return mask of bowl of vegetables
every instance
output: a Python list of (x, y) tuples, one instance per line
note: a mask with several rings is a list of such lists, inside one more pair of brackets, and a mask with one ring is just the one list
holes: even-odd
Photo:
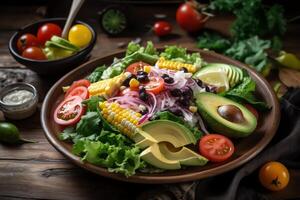
[(9, 50), (13, 57), (20, 63), (39, 74), (45, 75), (61, 73), (64, 73), (86, 60), (94, 46), (97, 38), (95, 29), (91, 26), (81, 21), (75, 21), (68, 34), (68, 38), (61, 38), (62, 30), (67, 18), (51, 18), (49, 19), (45, 19), (28, 25), (22, 28), (15, 33), (14, 33), (9, 42)]
[(233, 169), (245, 163), (257, 155), (272, 139), (276, 131), (280, 116), (278, 101), (272, 89), (263, 77), (243, 64), (239, 62), (213, 52), (200, 50), (190, 50), (172, 45), (157, 50), (150, 41), (145, 47), (130, 42), (126, 50), (93, 60), (82, 65), (61, 78), (49, 91), (43, 103), (41, 115), (41, 122), (47, 138), (54, 147), (78, 166), (103, 176), (129, 182), (150, 183), (166, 183), (190, 181), (220, 174)]

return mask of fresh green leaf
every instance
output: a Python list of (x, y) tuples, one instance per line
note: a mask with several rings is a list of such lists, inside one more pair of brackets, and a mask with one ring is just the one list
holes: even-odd
[(105, 71), (107, 67), (104, 65), (101, 66), (96, 68), (87, 78), (91, 83), (93, 83), (101, 80), (101, 77), (104, 71), (104, 69)]
[(126, 56), (130, 55), (138, 51), (142, 48), (143, 48), (142, 51), (142, 52), (144, 51), (144, 47), (141, 47), (139, 44), (132, 41), (128, 44), (126, 52)]
[(198, 40), (197, 44), (198, 48), (207, 49), (215, 51), (221, 53), (223, 52), (231, 46), (231, 43), (229, 39), (227, 39), (219, 34), (215, 32), (204, 32), (199, 38), (198, 36)]
[(148, 41), (145, 49), (143, 53), (151, 55), (158, 55), (158, 53), (156, 49), (151, 41)]
[(274, 4), (266, 13), (267, 22), (268, 26), (269, 33), (271, 33), (275, 35), (279, 35), (282, 36), (286, 31), (286, 21), (284, 17), (284, 10), (282, 6), (277, 4)]
[(231, 99), (238, 102), (244, 103), (248, 103), (252, 105), (256, 108), (260, 110), (267, 110), (268, 108), (267, 104), (264, 102), (259, 101), (256, 99), (254, 94), (256, 86), (255, 82), (250, 78), (252, 77), (245, 77), (241, 83), (228, 91), (220, 94), (221, 95)]
[(68, 141), (72, 141), (77, 134), (75, 128), (72, 126), (65, 128), (62, 133), (59, 134), (59, 139), (61, 140)]
[(98, 96), (92, 96), (88, 99), (83, 101), (82, 103), (86, 105), (87, 107), (87, 111), (90, 112), (97, 112), (98, 110), (98, 106), (100, 101), (104, 101), (104, 99), (102, 97)]
[(282, 41), (278, 36), (274, 36), (272, 39), (272, 49), (275, 53), (279, 54), (279, 53), (282, 49), (283, 43), (282, 45)]
[(96, 133), (100, 133), (101, 128), (100, 127), (100, 122), (101, 120), (99, 115), (98, 112), (87, 112), (86, 114), (82, 116), (80, 121), (79, 122), (76, 127), (76, 131), (79, 135), (88, 136)]
[(183, 125), (191, 131), (194, 135), (197, 140), (204, 134), (196, 127), (193, 127), (190, 125), (185, 121), (181, 118), (168, 111), (163, 111), (155, 114), (154, 119), (160, 119), (169, 120), (175, 122), (176, 122)]

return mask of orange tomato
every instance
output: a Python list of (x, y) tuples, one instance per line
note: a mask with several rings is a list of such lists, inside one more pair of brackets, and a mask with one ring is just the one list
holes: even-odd
[(272, 161), (273, 162), (269, 162), (262, 166), (259, 172), (259, 179), (262, 185), (266, 188), (272, 191), (277, 191), (281, 190), (287, 186), (289, 182), (289, 173), (286, 167), (282, 164), (280, 162), (276, 162)]

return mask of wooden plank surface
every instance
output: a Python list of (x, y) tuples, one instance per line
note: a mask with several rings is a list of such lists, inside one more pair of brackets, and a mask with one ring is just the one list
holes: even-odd
[[(0, 199), (87, 199), (134, 199), (141, 191), (158, 186), (149, 186), (125, 183), (120, 182), (104, 178), (85, 171), (73, 165), (52, 147), (47, 141), (42, 130), (40, 120), (40, 106), (35, 115), (28, 119), (14, 122), (19, 128), (23, 137), (37, 141), (37, 143), (31, 144), (26, 144), (16, 147), (5, 146), (0, 144)], [(134, 33), (130, 36), (111, 38), (99, 31), (97, 43), (92, 53), (93, 58), (108, 54), (121, 49), (118, 47), (121, 42), (126, 43), (137, 37), (141, 37), (142, 41), (152, 40), (156, 44), (160, 46), (176, 43), (189, 48), (195, 48), (195, 39), (191, 37), (179, 29), (173, 21), (173, 35), (162, 40), (160, 40), (151, 33)], [(20, 67), (9, 54), (7, 47), (7, 43), (12, 31), (13, 26), (1, 28), (11, 23), (0, 23), (0, 65), (0, 70), (6, 70), (2, 67)], [(296, 189), (300, 184), (300, 175), (299, 171), (291, 170), (291, 183), (284, 191), (276, 193), (267, 193), (272, 199), (295, 198), (300, 198), (300, 192)], [(289, 31), (284, 39), (284, 45), (286, 49), (291, 51), (300, 56), (299, 38), (300, 32), (298, 25), (290, 25)], [(41, 101), (49, 88), (59, 77), (40, 78), (35, 76), (34, 80), (32, 80), (39, 89), (40, 97)], [(231, 18), (220, 17), (210, 21), (206, 26), (223, 31), (230, 26)], [(14, 18), (17, 22), (18, 26), (25, 25), (29, 21), (20, 19), (32, 15), (25, 12), (18, 18)], [(92, 20), (93, 24), (97, 25), (96, 21)]]

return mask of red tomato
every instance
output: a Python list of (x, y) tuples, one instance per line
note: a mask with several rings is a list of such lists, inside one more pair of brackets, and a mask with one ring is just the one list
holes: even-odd
[(31, 34), (24, 34), (18, 39), (17, 43), (17, 47), (19, 51), (19, 53), (21, 53), (27, 48), (33, 46), (39, 46), (39, 42), (37, 38), (35, 38), (37, 37)]
[(135, 75), (137, 74), (137, 71), (143, 70), (143, 67), (147, 65), (148, 65), (150, 64), (140, 61), (138, 62), (136, 62), (131, 64), (127, 67), (125, 71), (129, 72)]
[(37, 35), (37, 39), (39, 40), (40, 44), (44, 45), (46, 41), (50, 40), (53, 35), (61, 36), (62, 30), (58, 25), (51, 23), (47, 23), (45, 24), (39, 28)]
[(73, 90), (69, 92), (68, 96), (65, 98), (68, 98), (74, 96), (78, 96), (82, 98), (83, 100), (88, 99), (89, 95), (88, 89), (86, 87), (82, 86), (79, 86), (73, 89)]
[(82, 105), (82, 101), (81, 97), (77, 96), (73, 96), (64, 100), (64, 101), (59, 104), (54, 113), (54, 120), (57, 124), (66, 126), (75, 124), (79, 121), (81, 117), (84, 113), (85, 112), (85, 108)]
[(69, 94), (76, 88), (80, 86), (83, 86), (87, 88), (89, 87), (91, 83), (87, 80), (85, 79), (80, 79), (82, 80), (74, 81), (68, 90), (66, 91), (65, 98), (68, 97)]
[(25, 49), (22, 54), (23, 57), (35, 60), (45, 60), (46, 58), (46, 57), (41, 48), (37, 47), (29, 47)]
[(252, 106), (250, 104), (246, 104), (244, 105), (258, 120), (259, 115), (257, 110)]
[(224, 161), (230, 157), (231, 157), (234, 152), (234, 146), (230, 139), (224, 136), (217, 134), (209, 134), (200, 139), (199, 146), (199, 150), (201, 155), (202, 155), (212, 162), (220, 162)]
[(159, 93), (163, 90), (164, 90), (164, 80), (160, 77), (149, 77), (150, 81), (147, 83), (143, 84), (145, 87), (146, 91), (151, 92), (154, 94), (158, 94)]
[(172, 29), (171, 25), (169, 25), (171, 24), (165, 21), (159, 21), (155, 23), (154, 26), (153, 31), (154, 29), (155, 34), (159, 37), (164, 36), (170, 34), (170, 33)]
[(198, 12), (191, 2), (187, 2), (183, 4), (177, 9), (176, 16), (176, 20), (178, 24), (179, 24), (181, 28), (189, 32), (194, 32), (198, 31), (203, 27), (205, 22), (207, 19), (204, 15)]

